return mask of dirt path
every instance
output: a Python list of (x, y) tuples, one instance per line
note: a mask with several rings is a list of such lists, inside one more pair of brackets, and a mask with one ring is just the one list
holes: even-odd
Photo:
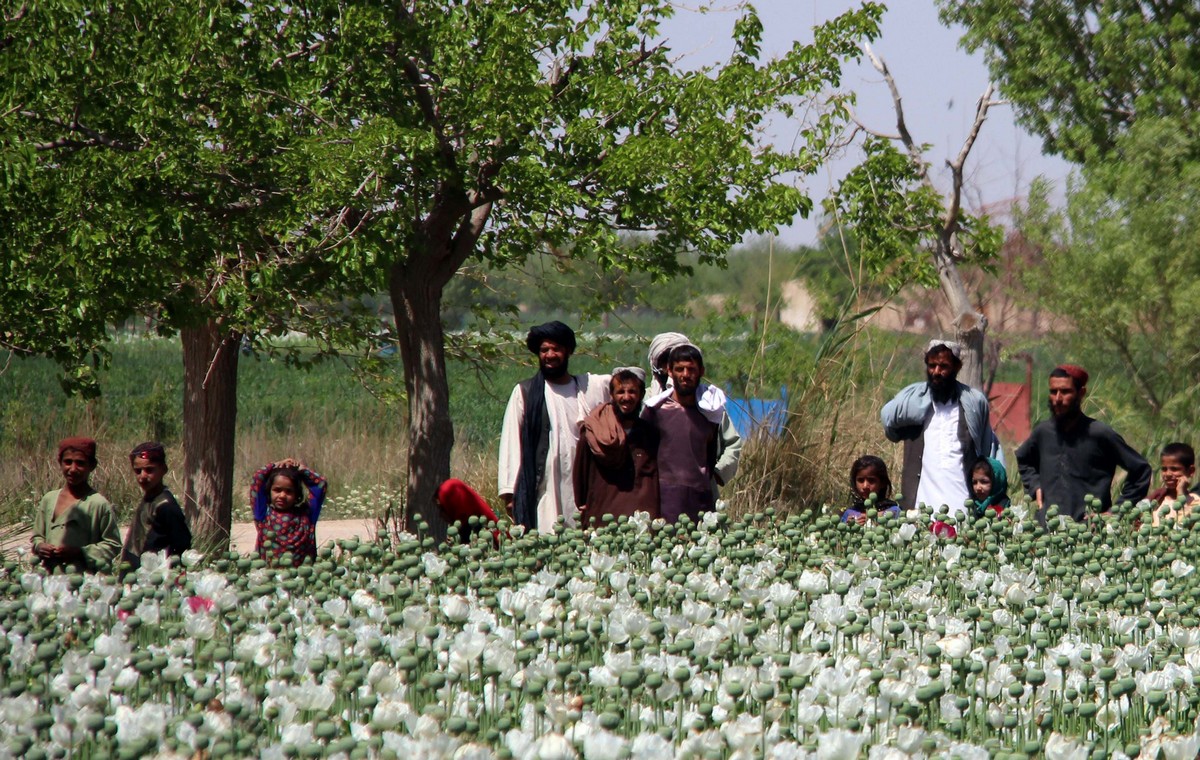
[[(353, 538), (372, 539), (376, 534), (376, 521), (372, 519), (354, 519), (352, 520), (322, 520), (317, 523), (317, 540), (319, 545), (338, 539)], [(256, 536), (254, 523), (236, 523), (232, 526), (231, 547), (235, 552), (248, 553), (253, 551)], [(30, 533), (26, 531), (0, 543), (0, 554), (8, 555), (21, 547), (29, 547)], [(122, 529), (122, 539), (124, 539), (126, 529)]]

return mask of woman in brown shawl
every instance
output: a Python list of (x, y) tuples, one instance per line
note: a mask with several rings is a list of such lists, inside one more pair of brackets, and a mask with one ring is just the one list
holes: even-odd
[(631, 516), (636, 512), (647, 512), (652, 519), (659, 516), (658, 482), (656, 461), (658, 436), (653, 426), (638, 417), (645, 394), (645, 372), (640, 368), (622, 367), (614, 370), (610, 382), (611, 402), (597, 408), (582, 422), (573, 470), (575, 498), (586, 527), (602, 526), (604, 515)]

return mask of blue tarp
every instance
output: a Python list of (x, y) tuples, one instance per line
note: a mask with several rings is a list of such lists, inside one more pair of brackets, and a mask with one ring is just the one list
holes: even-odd
[(779, 399), (768, 400), (760, 399), (742, 399), (729, 396), (727, 403), (727, 411), (731, 420), (743, 438), (749, 438), (759, 435), (778, 437), (782, 434), (786, 420), (788, 405), (786, 388), (781, 388)]

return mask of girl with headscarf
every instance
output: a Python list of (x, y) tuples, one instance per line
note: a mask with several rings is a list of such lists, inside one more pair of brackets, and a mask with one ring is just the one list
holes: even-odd
[[(496, 514), (479, 493), (462, 480), (452, 478), (443, 482), (437, 491), (436, 502), (447, 524), (459, 524), (460, 528), (459, 539), (461, 543), (469, 543), (474, 534), (489, 523), (496, 524), (500, 521)], [(470, 517), (479, 518), (474, 526), (470, 524)]]
[(972, 469), (971, 476), (972, 497), (974, 505), (974, 514), (976, 518), (984, 516), (989, 508), (998, 514), (1002, 513), (1010, 504), (1006, 468), (996, 459), (986, 457), (978, 460)]

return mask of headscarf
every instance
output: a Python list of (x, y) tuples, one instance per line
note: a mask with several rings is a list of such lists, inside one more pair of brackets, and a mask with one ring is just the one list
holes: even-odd
[(994, 508), (998, 511), (1008, 508), (1010, 504), (1010, 499), (1008, 495), (1008, 481), (1006, 469), (1002, 463), (995, 459), (989, 457), (985, 457), (978, 461), (985, 461), (991, 470), (992, 484), (991, 494), (984, 500), (976, 503), (975, 510), (977, 517), (984, 515), (988, 508)]
[(948, 349), (957, 360), (961, 361), (961, 344), (955, 341), (940, 338), (936, 338), (929, 341), (925, 349), (924, 356), (928, 357), (928, 355), (936, 350)]
[(1055, 368), (1061, 371), (1071, 378), (1077, 389), (1082, 389), (1086, 387), (1089, 379), (1089, 374), (1085, 369), (1080, 366), (1071, 364), (1062, 364)]
[(687, 336), (677, 332), (665, 332), (657, 335), (651, 340), (647, 357), (652, 372), (657, 374), (666, 370), (665, 363), (670, 350), (677, 346), (691, 344)]
[(460, 522), (466, 524), (473, 515), (479, 517), (485, 522), (499, 523), (498, 517), (482, 496), (462, 480), (451, 478), (442, 483), (437, 490), (436, 499), (448, 522)]
[(165, 448), (161, 443), (149, 441), (138, 444), (132, 449), (129, 456), (131, 464), (136, 459), (141, 458), (146, 459), (149, 463), (166, 464)]
[(634, 375), (644, 386), (646, 378), (646, 371), (640, 367), (626, 366), (612, 368), (611, 377), (615, 378), (619, 375), (627, 372)]
[(84, 455), (92, 466), (97, 464), (96, 454), (97, 444), (95, 440), (87, 437), (69, 437), (61, 440), (58, 446), (58, 460), (61, 461), (63, 454), (68, 450), (74, 450)]
[(546, 340), (550, 340), (564, 347), (569, 353), (574, 353), (577, 345), (574, 331), (567, 325), (559, 321), (552, 321), (534, 327), (529, 331), (526, 341), (526, 346), (531, 353), (538, 354), (542, 343)]

